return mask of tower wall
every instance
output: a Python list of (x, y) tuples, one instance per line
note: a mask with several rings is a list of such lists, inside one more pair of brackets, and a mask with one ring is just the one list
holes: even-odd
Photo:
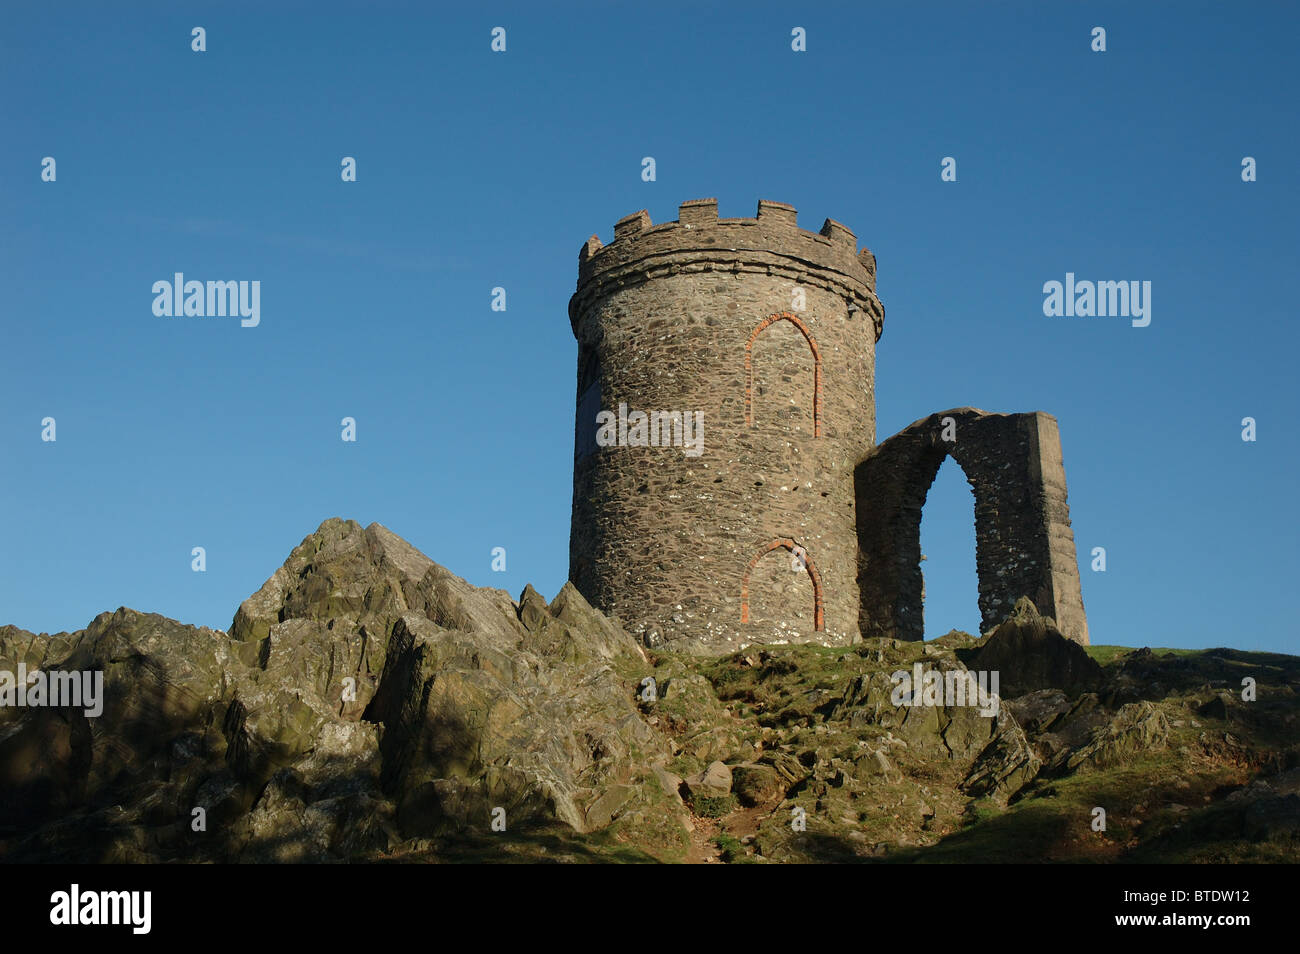
[[(875, 260), (846, 227), (828, 220), (819, 234), (799, 230), (792, 207), (761, 201), (756, 219), (717, 219), (716, 200), (699, 200), (682, 205), (678, 221), (654, 227), (644, 211), (619, 221), (609, 247), (593, 236), (581, 250), (578, 290), (570, 303), (570, 318), (579, 347), (570, 577), (588, 600), (654, 645), (666, 640), (699, 652), (720, 652), (754, 642), (811, 641), (843, 645), (857, 639), (859, 607), (853, 468), (874, 446), (874, 353), (884, 311), (875, 294)], [(680, 446), (601, 446), (596, 437), (599, 411), (618, 413), (621, 404), (631, 412), (702, 412), (702, 451), (695, 457)]]

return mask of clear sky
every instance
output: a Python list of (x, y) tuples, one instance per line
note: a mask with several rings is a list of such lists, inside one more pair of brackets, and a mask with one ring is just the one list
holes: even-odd
[[(0, 320), (1, 620), (39, 631), (71, 630), (122, 604), (221, 629), (302, 538), (331, 515), (384, 524), (471, 583), (556, 593), (567, 575), (576, 349), (566, 312), (583, 240), (639, 208), (666, 222), (685, 199), (716, 195), (723, 216), (753, 216), (758, 198), (794, 204), (806, 229), (837, 218), (877, 254), (886, 321), (876, 364), (880, 440), (933, 411), (967, 404), (994, 411), (1048, 410), (1059, 418), (1086, 607), (1094, 643), (1199, 647), (1223, 645), (1297, 652), (1296, 343), (1298, 6), (1279, 3), (676, 4), (407, 4), (255, 3), (7, 4), (0, 12), (0, 273), (5, 293)], [(929, 631), (976, 627), (972, 497), (951, 461), (942, 470), (923, 517)], [(152, 285), (178, 271), (195, 280), (260, 280), (260, 322), (154, 316)], [(1077, 279), (1151, 281), (1151, 321), (1044, 316), (1044, 282)], [(342, 157), (356, 158), (357, 182), (341, 181)], [(1089, 569), (1094, 546), (1106, 547), (1107, 571)], [(357, 442), (341, 441), (342, 418), (356, 418)], [(940, 181), (942, 158), (956, 159), (956, 182)], [(207, 572), (191, 571), (194, 546), (206, 548)], [(1257, 441), (1242, 441), (1242, 418), (1257, 419)], [(506, 28), (506, 52), (489, 49), (495, 26)], [(507, 548), (507, 572), (491, 571), (496, 546)], [(1257, 182), (1241, 181), (1245, 156), (1257, 160)], [(206, 52), (191, 51), (194, 26), (206, 28)], [(495, 286), (507, 289), (506, 312), (490, 309)], [(1091, 50), (1094, 26), (1106, 28), (1106, 52)], [(43, 418), (56, 419), (56, 442), (41, 441)], [(806, 52), (791, 50), (793, 28), (806, 29)], [(656, 158), (656, 182), (641, 180), (645, 156)], [(56, 159), (56, 181), (41, 181), (45, 156)]]

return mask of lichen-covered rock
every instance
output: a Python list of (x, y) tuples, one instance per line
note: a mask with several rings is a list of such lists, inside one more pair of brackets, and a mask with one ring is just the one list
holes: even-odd
[[(831, 711), (835, 719), (846, 719), (853, 727), (876, 727), (889, 730), (915, 749), (958, 760), (972, 757), (983, 749), (994, 735), (996, 715), (1001, 702), (992, 697), (982, 698), (977, 683), (970, 682), (973, 674), (952, 656), (945, 654), (922, 655), (926, 660), (920, 671), (923, 679), (932, 677), (943, 681), (944, 691), (936, 704), (930, 704), (919, 688), (904, 694), (903, 705), (894, 705), (896, 685), (890, 674), (880, 671), (855, 677), (847, 686)], [(916, 670), (901, 670), (911, 678)], [(956, 692), (960, 680), (961, 696)], [(947, 687), (953, 690), (950, 698)]]
[(1125, 704), (1108, 723), (1094, 730), (1091, 740), (1081, 748), (1069, 753), (1064, 760), (1064, 768), (1071, 773), (1085, 766), (1103, 768), (1124, 764), (1145, 753), (1162, 750), (1167, 746), (1170, 732), (1170, 725), (1164, 713), (1150, 702)]
[(276, 623), (297, 617), (325, 621), (347, 617), (359, 628), (364, 627), (372, 640), (385, 640), (399, 617), (408, 614), (421, 616), (446, 629), (479, 634), (489, 643), (503, 647), (517, 644), (522, 633), (513, 606), (504, 605), (497, 591), (480, 590), (444, 569), (379, 523), (363, 528), (354, 521), (329, 519), (292, 552), (289, 558), (261, 588), (240, 605), (229, 633), (233, 639), (243, 641), (264, 639)]
[(713, 761), (700, 772), (686, 778), (684, 782), (690, 794), (697, 798), (718, 798), (731, 794), (732, 784), (732, 773), (729, 767), (719, 761)]
[(0, 663), (104, 672), (104, 710), (98, 718), (47, 707), (11, 712), (0, 733), (0, 778), (9, 818), (32, 832), (11, 845), (7, 857), (32, 860), (193, 860), (322, 861), (386, 851), (405, 839), (450, 830), (488, 830), (495, 810), (504, 809), (507, 826), (560, 821), (581, 832), (607, 825), (657, 780), (649, 766), (669, 754), (636, 710), (631, 685), (618, 673), (646, 667), (637, 643), (567, 585), (549, 606), (530, 586), (517, 605), (500, 591), (478, 589), (446, 571), (383, 527), (330, 519), (293, 551), (289, 559), (238, 611), (229, 635), (126, 609), (102, 615), (79, 633), (42, 638), (10, 626), (0, 630)]
[(731, 788), (742, 806), (751, 807), (773, 804), (779, 800), (787, 788), (781, 777), (772, 766), (763, 764), (745, 764), (731, 767), (732, 783)]
[(893, 765), (884, 751), (877, 749), (869, 752), (855, 761), (853, 771), (854, 777), (861, 781), (879, 778), (889, 780), (896, 780), (900, 773)]
[(1058, 718), (1071, 708), (1071, 702), (1064, 691), (1057, 689), (1043, 689), (1021, 695), (1015, 699), (1003, 700), (1002, 705), (1009, 710), (1026, 732), (1033, 733), (1049, 731)]
[(1024, 732), (1009, 710), (1003, 710), (998, 715), (996, 729), (991, 740), (976, 759), (961, 786), (963, 792), (973, 797), (994, 796), (1004, 799), (1016, 794), (1037, 776), (1042, 767), (1042, 761), (1030, 744)]

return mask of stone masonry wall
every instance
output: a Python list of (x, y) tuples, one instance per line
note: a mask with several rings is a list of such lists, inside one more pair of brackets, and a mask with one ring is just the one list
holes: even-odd
[[(828, 220), (820, 235), (800, 230), (791, 207), (762, 201), (755, 219), (718, 220), (715, 199), (684, 203), (677, 222), (653, 227), (644, 211), (619, 221), (610, 247), (592, 237), (581, 251), (578, 289), (569, 310), (579, 350), (570, 577), (588, 600), (652, 644), (682, 638), (693, 652), (725, 652), (753, 642), (810, 641), (844, 645), (856, 640), (860, 607), (853, 470), (874, 444), (874, 351), (884, 312), (874, 292), (875, 260), (845, 227)], [(621, 402), (631, 411), (703, 411), (703, 453), (693, 458), (674, 446), (596, 446), (596, 412), (618, 410)]]
[[(964, 470), (975, 497), (976, 557), (982, 627), (986, 631), (1007, 616), (1020, 596), (1030, 597), (1042, 614), (1052, 616), (1064, 635), (1086, 646), (1089, 640), (1068, 506), (1058, 427), (1055, 417), (1041, 412), (1007, 415), (962, 408), (930, 415), (880, 444), (856, 470), (857, 521), (860, 550), (861, 635), (918, 640), (924, 638), (920, 541), (921, 508), (941, 463), (950, 453)], [(949, 416), (955, 421), (955, 442), (943, 440), (944, 421)]]

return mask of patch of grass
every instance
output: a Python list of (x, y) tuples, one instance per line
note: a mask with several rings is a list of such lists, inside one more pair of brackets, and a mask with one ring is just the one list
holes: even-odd
[[(1091, 658), (1103, 665), (1123, 660), (1127, 656), (1138, 651), (1139, 647), (1111, 645), (1092, 645), (1085, 648)], [(1176, 657), (1194, 657), (1212, 653), (1221, 653), (1223, 650), (1207, 649), (1183, 649), (1163, 647), (1147, 647), (1155, 655), (1160, 656), (1171, 654)], [(1241, 655), (1259, 656), (1262, 663), (1268, 657), (1274, 655), (1265, 653), (1252, 654), (1242, 653)]]
[(700, 817), (713, 818), (719, 818), (731, 813), (736, 807), (737, 801), (735, 795), (729, 794), (724, 796), (714, 797), (692, 797), (690, 804), (693, 811)]
[(1005, 813), (1006, 809), (991, 798), (981, 798), (972, 802), (966, 809), (967, 824), (971, 825), (978, 824), (998, 817)]
[[(1132, 653), (1137, 652), (1140, 647), (1136, 647), (1112, 645), (1092, 645), (1085, 648), (1089, 656), (1102, 665), (1106, 665), (1121, 661)], [(1198, 650), (1188, 650), (1154, 647), (1148, 647), (1156, 655), (1171, 653), (1178, 656), (1191, 656), (1204, 651)]]
[(753, 859), (747, 855), (743, 844), (735, 838), (724, 833), (719, 835), (714, 840), (714, 844), (720, 849), (722, 862), (730, 864), (739, 863), (753, 863)]

